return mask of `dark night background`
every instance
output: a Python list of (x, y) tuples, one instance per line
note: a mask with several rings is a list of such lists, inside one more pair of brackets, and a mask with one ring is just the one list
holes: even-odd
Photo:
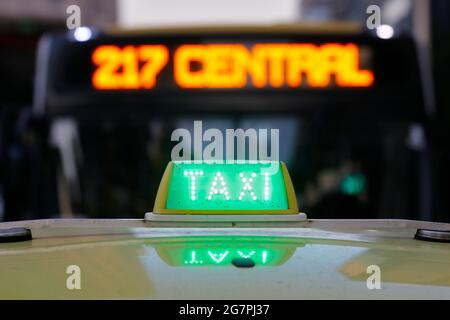
[[(333, 21), (364, 23), (367, 16), (365, 8), (372, 3), (380, 5), (383, 10), (390, 10), (385, 16), (391, 17), (396, 37), (411, 39), (417, 46), (417, 67), (421, 72), (416, 84), (424, 101), (416, 101), (420, 106), (419, 115), (406, 113), (390, 118), (383, 115), (385, 106), (379, 105), (379, 114), (364, 117), (358, 112), (359, 106), (350, 104), (338, 115), (333, 108), (294, 112), (294, 116), (288, 113), (266, 113), (262, 107), (255, 112), (242, 107), (238, 113), (217, 112), (213, 109), (192, 114), (177, 111), (162, 114), (143, 112), (113, 117), (103, 111), (91, 116), (70, 116), (55, 118), (45, 114), (37, 117), (32, 108), (36, 94), (35, 79), (37, 46), (41, 36), (49, 32), (66, 30), (66, 7), (73, 2), (80, 5), (83, 14), (82, 24), (100, 29), (117, 25), (123, 7), (114, 1), (6, 1), (0, 0), (0, 221), (75, 216), (92, 217), (139, 218), (152, 209), (154, 195), (171, 150), (170, 134), (175, 127), (189, 127), (194, 120), (204, 120), (206, 126), (219, 128), (256, 127), (275, 127), (281, 130), (281, 160), (286, 161), (293, 179), (301, 209), (312, 218), (402, 218), (450, 222), (450, 87), (448, 79), (450, 72), (450, 2), (443, 0), (353, 1), (349, 0), (333, 1), (298, 1), (298, 21), (286, 21), (291, 24), (307, 22), (322, 23)], [(419, 92), (402, 92), (399, 83), (392, 82), (389, 89), (399, 94), (412, 96)], [(332, 94), (323, 93), (322, 105), (335, 105)], [(387, 63), (377, 67), (385, 74), (396, 66)], [(395, 11), (407, 6), (407, 13), (394, 20)], [(409, 4), (402, 7), (402, 1)]]

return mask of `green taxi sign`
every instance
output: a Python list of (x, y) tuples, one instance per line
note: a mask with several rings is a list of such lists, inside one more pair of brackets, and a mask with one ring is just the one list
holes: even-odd
[(266, 161), (209, 163), (197, 161), (175, 161), (169, 163), (162, 179), (155, 202), (154, 213), (196, 214), (298, 214), (298, 208), (291, 180), (283, 162)]

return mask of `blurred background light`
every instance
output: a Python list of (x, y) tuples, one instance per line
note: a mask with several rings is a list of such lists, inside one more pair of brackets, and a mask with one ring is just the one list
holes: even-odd
[(355, 174), (350, 174), (348, 175), (342, 180), (341, 185), (341, 191), (346, 194), (349, 195), (356, 195), (360, 194), (364, 191), (365, 187), (365, 178), (363, 174), (361, 173), (353, 173)]
[(389, 39), (393, 37), (394, 35), (394, 30), (392, 26), (384, 24), (385, 25), (379, 25), (381, 26), (377, 27), (376, 32), (377, 36), (382, 39)]
[(74, 30), (74, 38), (78, 41), (82, 42), (90, 40), (92, 36), (92, 32), (90, 28), (86, 27), (79, 27)]

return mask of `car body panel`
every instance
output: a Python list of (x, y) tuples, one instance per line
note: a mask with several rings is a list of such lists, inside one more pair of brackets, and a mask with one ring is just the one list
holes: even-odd
[[(450, 299), (450, 244), (414, 240), (417, 228), (450, 230), (449, 224), (401, 220), (312, 220), (288, 223), (190, 223), (151, 222), (140, 220), (117, 220), (72, 219), (68, 220), (43, 220), (1, 223), (0, 228), (23, 227), (31, 228), (34, 240), (14, 243), (0, 243), (0, 299), (443, 299)], [(227, 262), (223, 264), (186, 265), (186, 255), (193, 250), (215, 250), (230, 250), (236, 254), (241, 247), (260, 255), (262, 248), (278, 255), (268, 266), (257, 262), (254, 268), (238, 268)], [(81, 271), (81, 290), (69, 290), (65, 284), (69, 276), (66, 269), (71, 265), (78, 265)], [(366, 269), (372, 265), (379, 266), (381, 273), (381, 289), (368, 289), (366, 282), (371, 275)]]

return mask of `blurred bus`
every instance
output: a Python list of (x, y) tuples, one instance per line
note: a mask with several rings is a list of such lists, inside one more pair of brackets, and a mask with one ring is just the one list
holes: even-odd
[(111, 30), (103, 31), (82, 27), (74, 31), (49, 34), (42, 39), (39, 46), (33, 110), (35, 138), (30, 163), (30, 186), (19, 198), (27, 199), (29, 218), (56, 216), (117, 217), (139, 217), (151, 208), (158, 184), (175, 142), (171, 142), (171, 132), (178, 127), (192, 130), (194, 120), (203, 120), (203, 129), (250, 128), (280, 128), (280, 159), (288, 164), (296, 190), (300, 208), (312, 218), (403, 218), (430, 219), (430, 159), (427, 148), (427, 122), (415, 43), (409, 36), (382, 39), (347, 24), (323, 24), (319, 26), (223, 27), (163, 29), (132, 31)]

